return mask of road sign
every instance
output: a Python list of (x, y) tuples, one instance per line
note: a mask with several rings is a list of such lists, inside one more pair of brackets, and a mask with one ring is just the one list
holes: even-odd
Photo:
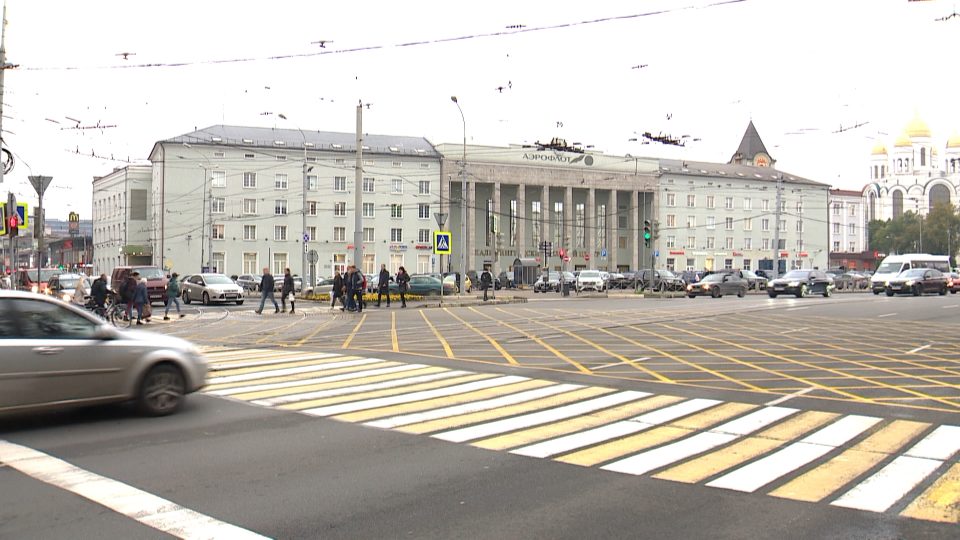
[(310, 237), (309, 234), (305, 233), (303, 235), (303, 239), (304, 243), (308, 242), (310, 241)]
[(587, 252), (584, 256), (585, 261), (589, 261), (590, 259), (590, 254), (588, 253)]
[(315, 250), (310, 250), (307, 255), (308, 261), (311, 264), (315, 264), (317, 263), (319, 258), (318, 256), (318, 252)]
[(441, 213), (437, 212), (439, 213), (434, 213), (434, 216), (438, 225), (438, 227), (442, 227), (441, 228), (445, 225), (447, 217), (447, 213)]
[(607, 256), (607, 251), (606, 249), (602, 249), (601, 252), (601, 258), (606, 258)]
[(659, 250), (656, 250), (654, 255), (655, 257), (659, 257)]
[(564, 256), (563, 259), (564, 262), (570, 262), (570, 257), (568, 256)]
[[(17, 213), (19, 220), (19, 224), (18, 229), (27, 229), (29, 224), (28, 220), (29, 218), (28, 207), (28, 203), (17, 203)], [(6, 220), (2, 219), (0, 225), (0, 235), (7, 235), (6, 224)], [(7, 204), (0, 201), (0, 210), (4, 219), (7, 215), (6, 210)]]
[(443, 254), (450, 255), (452, 252), (452, 233), (448, 231), (434, 231), (433, 244), (433, 250), (434, 254)]

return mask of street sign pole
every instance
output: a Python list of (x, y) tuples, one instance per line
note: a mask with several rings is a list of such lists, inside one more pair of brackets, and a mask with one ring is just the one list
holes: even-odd
[[(439, 254), (439, 272), (441, 275), (440, 300), (441, 306), (443, 302), (443, 286), (444, 276), (443, 257), (443, 253)], [(447, 218), (447, 214), (442, 212), (438, 212), (434, 214), (439, 230), (443, 230)]]
[(44, 193), (53, 179), (49, 176), (29, 176), (28, 178), (38, 194), (38, 205), (35, 218), (35, 235), (38, 239), (37, 262), (37, 284), (41, 283), (40, 275), (43, 262), (43, 236), (44, 231), (43, 206), (42, 207)]

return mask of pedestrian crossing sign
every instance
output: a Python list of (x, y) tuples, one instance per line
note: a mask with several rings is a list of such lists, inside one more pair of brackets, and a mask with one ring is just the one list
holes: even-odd
[(452, 236), (451, 232), (447, 231), (434, 231), (433, 241), (433, 250), (434, 254), (451, 255)]

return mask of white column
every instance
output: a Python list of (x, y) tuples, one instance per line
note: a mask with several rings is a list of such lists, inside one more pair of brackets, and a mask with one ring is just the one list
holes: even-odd
[(467, 191), (467, 231), (466, 246), (467, 250), (466, 255), (466, 271), (473, 270), (474, 268), (473, 256), (477, 239), (476, 230), (476, 181), (470, 182)]
[(573, 223), (574, 223), (572, 187), (569, 186), (565, 188), (563, 217), (564, 221), (563, 226), (563, 247), (567, 252), (571, 249), (573, 242)]
[(517, 187), (517, 238), (516, 242), (517, 258), (521, 258), (525, 255), (526, 245), (526, 214), (525, 185), (520, 183)]
[(612, 272), (616, 271), (617, 261), (618, 237), (618, 230), (617, 226), (618, 222), (617, 190), (612, 188), (609, 192), (608, 206), (606, 215), (607, 225), (607, 239), (608, 271)]
[[(493, 261), (492, 272), (495, 277), (499, 275), (500, 267), (499, 261), (500, 239), (502, 235), (503, 225), (503, 221), (500, 210), (501, 184), (498, 180), (493, 187), (492, 208), (494, 223), (492, 238), (493, 255), (492, 260)], [(507, 223), (507, 229), (509, 232), (509, 223)]]
[(631, 269), (635, 271), (640, 269), (640, 245), (641, 229), (639, 216), (642, 210), (639, 206), (640, 202), (639, 192), (635, 188), (631, 193), (630, 208), (631, 206), (631, 218), (632, 236), (631, 245), (633, 246), (632, 251)]
[(587, 269), (596, 269), (596, 241), (597, 231), (596, 226), (595, 189), (591, 187), (588, 191), (588, 195), (586, 208), (585, 223), (586, 249), (591, 259), (587, 263)]

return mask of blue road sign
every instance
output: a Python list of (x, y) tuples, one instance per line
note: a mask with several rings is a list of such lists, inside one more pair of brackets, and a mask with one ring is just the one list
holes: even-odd
[(602, 249), (601, 252), (601, 257), (604, 257), (604, 259), (607, 255), (607, 251), (606, 249)]
[(659, 250), (656, 250), (655, 253), (655, 257), (659, 257)]
[(451, 246), (452, 248), (452, 234), (448, 231), (434, 231), (434, 243), (433, 247), (434, 254), (446, 254), (448, 255), (452, 253)]

